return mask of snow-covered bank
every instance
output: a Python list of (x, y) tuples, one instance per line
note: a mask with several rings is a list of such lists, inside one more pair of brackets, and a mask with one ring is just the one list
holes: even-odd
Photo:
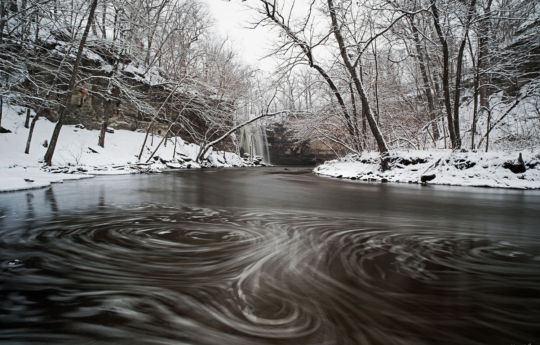
[[(177, 138), (176, 149), (174, 143), (174, 138), (169, 139), (166, 146), (162, 144), (149, 163), (144, 163), (157, 147), (162, 138), (158, 136), (149, 137), (140, 163), (137, 158), (146, 133), (123, 130), (114, 130), (114, 133), (106, 133), (105, 148), (97, 146), (99, 131), (85, 129), (80, 126), (63, 126), (55, 152), (52, 167), (46, 167), (42, 162), (46, 149), (44, 143), (49, 140), (55, 124), (44, 118), (38, 119), (34, 131), (29, 155), (24, 153), (29, 129), (24, 127), (24, 108), (3, 106), (2, 127), (12, 132), (0, 134), (0, 192), (43, 187), (70, 179), (78, 179), (107, 174), (123, 174), (145, 172), (157, 172), (167, 169), (185, 169), (202, 167), (194, 161), (199, 150), (199, 145), (185, 143), (181, 138)], [(203, 167), (234, 167), (247, 166), (251, 164), (234, 153), (220, 151), (209, 151)]]
[[(350, 155), (338, 160), (329, 161), (313, 169), (316, 174), (327, 176), (354, 180), (378, 182), (419, 183), (425, 182), (432, 184), (472, 186), (526, 189), (540, 189), (540, 150), (529, 150), (518, 152), (453, 152), (449, 150), (431, 150), (429, 151), (406, 151), (392, 152), (390, 160), (390, 169), (384, 172), (380, 171), (380, 159), (378, 153), (370, 152), (364, 153), (360, 156)], [(522, 156), (522, 162), (518, 162), (519, 152)]]

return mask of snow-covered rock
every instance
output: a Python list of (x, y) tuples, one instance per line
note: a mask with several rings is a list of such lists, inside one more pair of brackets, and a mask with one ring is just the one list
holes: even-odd
[[(392, 152), (390, 159), (390, 169), (384, 172), (380, 170), (380, 155), (375, 152), (367, 152), (360, 155), (349, 155), (339, 160), (328, 161), (313, 170), (318, 175), (356, 180), (374, 182), (423, 183), (434, 184), (491, 187), (525, 189), (540, 189), (540, 150), (526, 150), (519, 152), (460, 152), (449, 150), (429, 150), (427, 151), (404, 151)], [(520, 153), (526, 170), (524, 171), (510, 169), (518, 164)]]

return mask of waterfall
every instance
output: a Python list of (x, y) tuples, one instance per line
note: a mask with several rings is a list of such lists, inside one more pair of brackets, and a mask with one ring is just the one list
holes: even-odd
[(270, 154), (267, 136), (266, 130), (267, 129), (261, 126), (260, 129), (261, 129), (264, 146), (264, 150), (263, 161), (268, 164), (271, 164)]
[(241, 141), (241, 153), (243, 154), (248, 153), (250, 160), (257, 156), (261, 157), (264, 163), (270, 164), (270, 157), (267, 138), (266, 131), (263, 126), (249, 125), (242, 128), (240, 137)]

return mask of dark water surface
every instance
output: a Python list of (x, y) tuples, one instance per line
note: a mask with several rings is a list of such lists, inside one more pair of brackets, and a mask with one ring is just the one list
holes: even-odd
[(540, 344), (540, 193), (468, 188), (351, 183), (312, 176), (309, 169), (266, 168), (260, 169), (187, 171), (162, 174), (104, 177), (55, 185), (48, 189), (0, 194), (0, 344), (438, 344)]

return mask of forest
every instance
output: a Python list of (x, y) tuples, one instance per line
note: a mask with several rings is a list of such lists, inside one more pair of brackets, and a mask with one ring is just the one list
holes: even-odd
[[(184, 0), (92, 1), (8, 0), (1, 3), (0, 42), (0, 101), (4, 104), (16, 107), (27, 131), (26, 146), (9, 148), (29, 153), (32, 149), (32, 135), (38, 119), (43, 117), (55, 123), (42, 161), (51, 166), (62, 125), (77, 125), (99, 132), (94, 142), (102, 148), (106, 147), (106, 137), (114, 128), (145, 133), (137, 160), (148, 161), (161, 146), (180, 138), (199, 147), (193, 161), (202, 162), (213, 149), (241, 153), (246, 152), (244, 125), (258, 126), (264, 137), (277, 125), (284, 127), (292, 150), (308, 145), (332, 157), (359, 156), (367, 152), (379, 151), (381, 172), (392, 167), (392, 152), (442, 149), (473, 152), (508, 151), (533, 150), (538, 147), (540, 135), (539, 74), (539, 6), (537, 2), (520, 0), (420, 1), (371, 0), (365, 1), (316, 0), (291, 2), (274, 0), (243, 1), (253, 18), (245, 27), (264, 28), (277, 35), (266, 56), (277, 62), (273, 71), (263, 71), (244, 62), (231, 41), (213, 30), (214, 20), (205, 2)], [(153, 146), (154, 134), (160, 138), (158, 148), (147, 146), (149, 135)], [(253, 153), (262, 156), (261, 149), (252, 148)]]

